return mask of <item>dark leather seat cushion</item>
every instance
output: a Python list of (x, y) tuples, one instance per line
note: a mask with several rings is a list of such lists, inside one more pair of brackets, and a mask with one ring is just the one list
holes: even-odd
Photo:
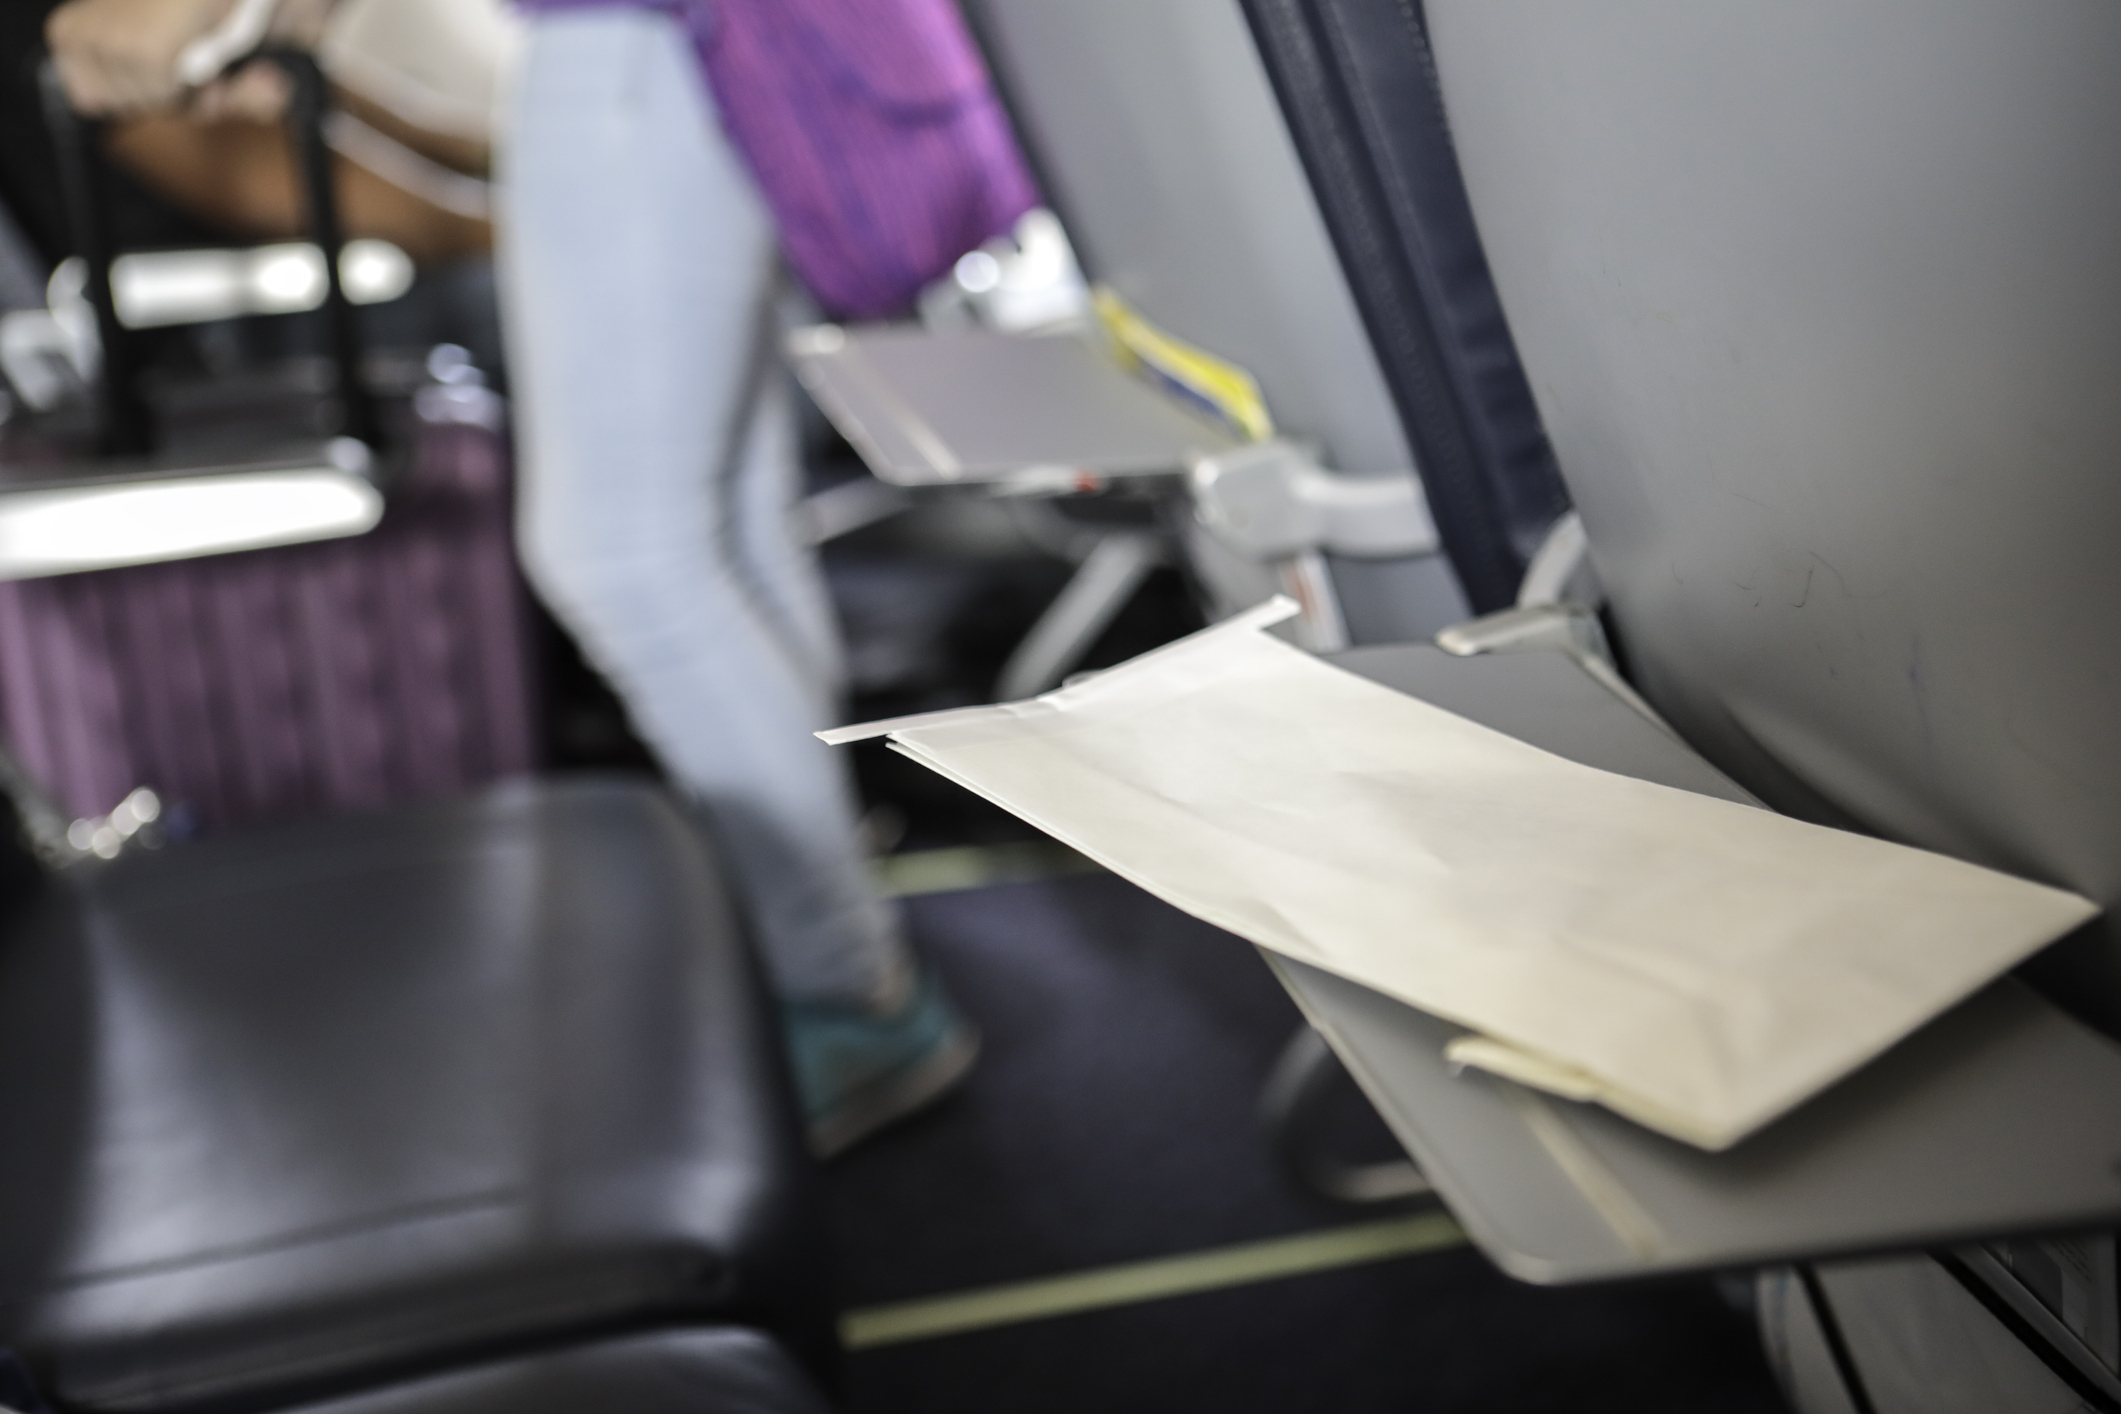
[(710, 1328), (645, 1335), (484, 1365), (295, 1410), (283, 1414), (829, 1414), (829, 1407), (781, 1349), (758, 1332), (729, 1328)]
[(642, 782), (582, 777), (556, 784), (511, 783), (476, 797), (198, 842), (66, 875), (0, 924), (0, 1339), (23, 1350), (60, 1404), (97, 1409), (238, 1408), (330, 1394), (359, 1382), (624, 1326), (711, 1318), (764, 1326), (821, 1349), (830, 1325), (814, 1262), (811, 1181), (772, 1023), (706, 841), (665, 796)]

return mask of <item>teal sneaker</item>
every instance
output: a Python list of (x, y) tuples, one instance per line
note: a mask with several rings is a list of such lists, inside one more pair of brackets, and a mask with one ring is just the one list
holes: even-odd
[(786, 1040), (813, 1153), (828, 1159), (886, 1126), (917, 1111), (950, 1089), (968, 1072), (978, 1053), (979, 1035), (953, 1007), (932, 968), (922, 966), (906, 1000), (895, 1010), (880, 1014), (839, 1005), (783, 1002), (782, 1013)]

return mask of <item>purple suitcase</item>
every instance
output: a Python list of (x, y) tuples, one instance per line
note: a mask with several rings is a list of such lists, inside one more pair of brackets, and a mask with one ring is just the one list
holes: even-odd
[(507, 446), (491, 427), (427, 416), (417, 419), (409, 474), (389, 491), (383, 523), (361, 537), (122, 569), (0, 583), (0, 731), (29, 773), (73, 819), (103, 815), (140, 784), (205, 827), (365, 806), (460, 790), (534, 765), (526, 600), (513, 555)]
[[(0, 733), (30, 777), (73, 819), (105, 815), (137, 786), (152, 787), (175, 818), (210, 827), (325, 810), (361, 808), (462, 789), (533, 766), (527, 601), (513, 555), (510, 471), (500, 400), (480, 386), (438, 383), (420, 389), (401, 418), (386, 418), (364, 383), (357, 328), (334, 278), (324, 307), (339, 398), (331, 405), (284, 394), (236, 401), (237, 425), (266, 438), (320, 416), (374, 444), (379, 426), (395, 424), (398, 471), (388, 484), (382, 524), (360, 537), (0, 584)], [(135, 375), (134, 341), (105, 304), (97, 312), (105, 348), (97, 434), (106, 452), (151, 452), (160, 426), (182, 433), (181, 409), (151, 406)], [(334, 270), (340, 242), (322, 130), (324, 83), (310, 60), (283, 55), (298, 94), (292, 119), (316, 236)], [(61, 111), (53, 122), (63, 172), (78, 189), (76, 242), (91, 255), (92, 283), (107, 279), (110, 254), (97, 237), (92, 154), (79, 126)]]

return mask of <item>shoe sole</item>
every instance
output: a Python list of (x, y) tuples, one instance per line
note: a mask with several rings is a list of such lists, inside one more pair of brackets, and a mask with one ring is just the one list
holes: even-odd
[(809, 1146), (815, 1158), (830, 1159), (884, 1128), (920, 1110), (954, 1087), (969, 1071), (979, 1055), (980, 1039), (973, 1027), (962, 1026), (932, 1054), (910, 1068), (887, 1077), (850, 1100), (835, 1113), (809, 1125)]

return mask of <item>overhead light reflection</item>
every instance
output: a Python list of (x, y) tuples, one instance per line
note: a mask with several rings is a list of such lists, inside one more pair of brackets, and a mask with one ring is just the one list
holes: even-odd
[[(311, 243), (291, 242), (248, 249), (135, 252), (118, 257), (112, 264), (112, 299), (120, 322), (135, 330), (257, 314), (297, 313), (321, 307), (327, 294), (323, 251)], [(361, 239), (345, 243), (340, 258), (341, 283), (351, 304), (376, 304), (399, 298), (411, 287), (415, 266), (403, 250), (385, 240)]]
[(359, 534), (373, 528), (382, 514), (381, 496), (364, 476), (338, 458), (317, 465), (260, 471), (234, 471), (125, 484), (49, 489), (0, 496), (0, 579), (16, 579), (146, 563)]

